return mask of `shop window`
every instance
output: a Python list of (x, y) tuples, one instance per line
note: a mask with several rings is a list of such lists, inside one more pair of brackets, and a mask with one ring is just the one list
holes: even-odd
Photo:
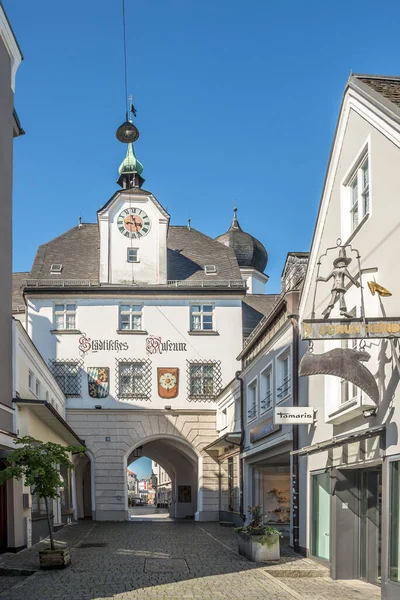
[(122, 330), (140, 331), (143, 329), (142, 324), (142, 315), (143, 305), (120, 305), (119, 324), (119, 329)]
[(249, 421), (257, 417), (257, 379), (254, 379), (247, 387), (247, 405), (248, 419)]
[(68, 513), (72, 511), (72, 495), (71, 476), (71, 472), (69, 468), (64, 465), (60, 465), (60, 476), (62, 480), (62, 486), (60, 486), (60, 496), (61, 510), (62, 514), (64, 513)]
[(287, 350), (277, 357), (277, 401), (278, 403), (282, 401), (291, 394), (291, 389), (290, 358), (290, 352), (291, 351)]
[(190, 308), (190, 331), (212, 331), (214, 328), (214, 309), (213, 305), (192, 305)]
[[(43, 498), (39, 498), (38, 494), (32, 494), (32, 517), (33, 519), (38, 518), (42, 518), (46, 516), (46, 512), (45, 499)], [(50, 505), (51, 507), (51, 502), (49, 499)]]
[(330, 474), (327, 472), (312, 476), (312, 538), (311, 551), (313, 556), (328, 560), (330, 556), (329, 548), (330, 544)]
[(391, 514), (390, 523), (389, 561), (389, 575), (391, 580), (400, 583), (400, 461), (395, 461), (390, 463), (390, 516)]
[(272, 408), (273, 404), (272, 378), (272, 367), (270, 366), (265, 369), (261, 374), (260, 389), (260, 407), (262, 413)]
[(253, 468), (253, 505), (261, 505), (263, 514), (266, 522), (270, 524), (290, 524), (290, 465), (272, 466), (266, 466), (260, 465)]
[(76, 330), (76, 304), (56, 304), (54, 308), (54, 326), (56, 330)]

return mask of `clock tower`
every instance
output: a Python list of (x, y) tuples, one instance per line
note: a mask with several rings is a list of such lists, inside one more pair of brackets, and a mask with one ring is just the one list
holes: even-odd
[(105, 284), (139, 285), (144, 284), (167, 284), (167, 235), (170, 216), (151, 193), (142, 189), (144, 181), (142, 176), (143, 166), (137, 158), (132, 143), (128, 143), (126, 156), (120, 165), (118, 183), (123, 189), (115, 194), (98, 213), (100, 244), (100, 283)]

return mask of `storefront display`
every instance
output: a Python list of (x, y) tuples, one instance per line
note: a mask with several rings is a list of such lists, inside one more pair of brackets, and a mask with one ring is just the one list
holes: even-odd
[(258, 466), (253, 469), (254, 492), (253, 496), (255, 505), (261, 505), (265, 521), (271, 524), (289, 525), (290, 521), (290, 467), (289, 466)]

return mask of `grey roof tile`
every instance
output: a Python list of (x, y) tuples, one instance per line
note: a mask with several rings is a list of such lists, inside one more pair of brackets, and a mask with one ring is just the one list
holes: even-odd
[(400, 108), (400, 77), (373, 75), (366, 75), (358, 74), (353, 76), (357, 78), (357, 79), (368, 86), (388, 100)]
[(12, 293), (12, 312), (22, 312), (25, 310), (25, 306), (22, 291), (22, 287), (29, 276), (29, 272), (13, 272)]
[(281, 296), (274, 294), (249, 294), (251, 295), (246, 295), (242, 302), (243, 330), (243, 337), (245, 340), (264, 317), (269, 315), (278, 300)]

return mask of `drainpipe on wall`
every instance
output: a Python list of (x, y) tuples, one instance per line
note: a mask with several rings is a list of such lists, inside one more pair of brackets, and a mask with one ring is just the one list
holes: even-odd
[[(241, 371), (236, 371), (235, 378), (239, 381), (240, 387), (240, 415), (241, 431), (240, 450), (240, 454), (243, 452), (244, 448), (245, 431), (244, 414), (244, 405), (243, 384), (243, 380), (240, 376)], [(244, 523), (246, 519), (246, 515), (244, 513), (244, 486), (243, 463), (243, 459), (239, 456), (239, 478), (240, 500), (239, 512)]]
[[(293, 407), (299, 406), (299, 378), (298, 374), (299, 360), (299, 334), (298, 311), (300, 296), (299, 290), (290, 290), (285, 296), (287, 314), (290, 319), (292, 326), (292, 399)], [(296, 552), (299, 552), (299, 525), (300, 521), (299, 500), (299, 457), (295, 453), (292, 457), (292, 471), (291, 475), (292, 481), (292, 508), (293, 514), (292, 521), (293, 547)], [(293, 450), (294, 451), (299, 449), (299, 425), (292, 424)]]

